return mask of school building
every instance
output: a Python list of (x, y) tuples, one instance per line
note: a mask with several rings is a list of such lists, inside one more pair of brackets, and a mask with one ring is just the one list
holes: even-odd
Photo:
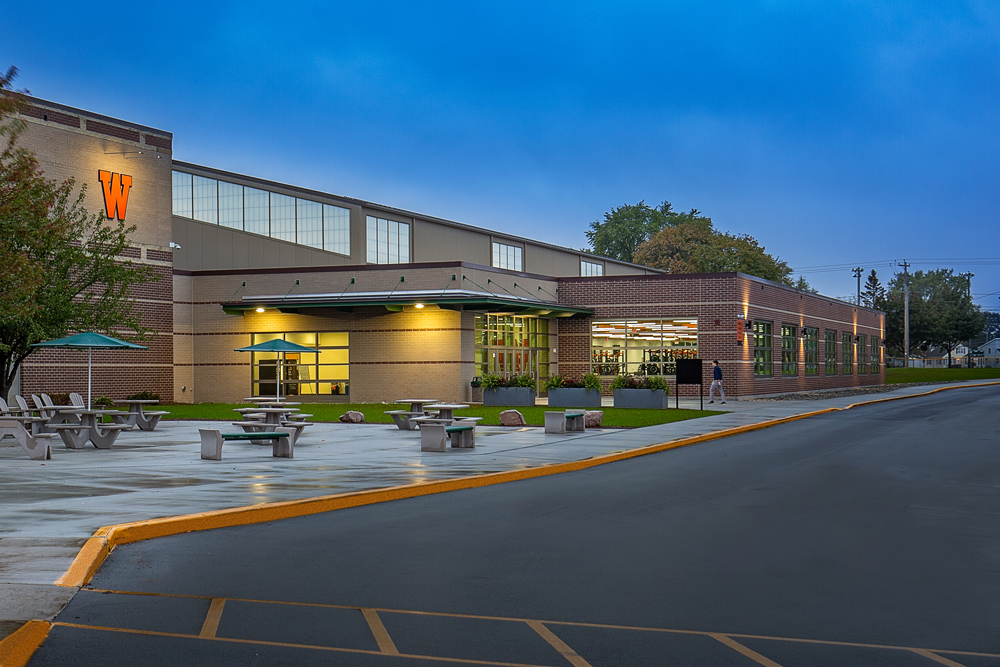
[[(287, 356), (282, 368), (282, 393), (303, 401), (380, 402), (417, 394), (442, 400), (469, 401), (472, 378), (488, 373), (533, 375), (539, 384), (557, 374), (572, 378), (597, 372), (607, 386), (618, 373), (672, 377), (677, 358), (719, 359), (726, 393), (734, 397), (884, 383), (884, 313), (738, 273), (678, 275), (479, 227), (326, 192), (317, 191), (174, 160), (172, 133), (29, 97), (21, 145), (35, 152), (48, 177), (88, 185), (87, 206), (137, 227), (125, 258), (151, 266), (158, 280), (134, 288), (135, 305), (154, 334), (146, 351), (94, 352), (94, 394), (118, 398), (142, 390), (157, 392), (165, 402), (231, 402), (277, 391), (277, 360), (273, 354), (239, 353), (235, 349), (279, 337), (316, 350)], [(21, 393), (78, 391), (86, 386), (86, 353), (45, 350), (32, 354), (21, 367)], [(705, 363), (706, 391), (712, 369)]]

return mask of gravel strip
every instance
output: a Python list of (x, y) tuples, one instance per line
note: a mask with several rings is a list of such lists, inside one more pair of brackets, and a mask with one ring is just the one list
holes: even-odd
[(792, 393), (746, 399), (748, 401), (776, 401), (823, 400), (833, 398), (847, 397), (882, 393), (894, 391), (903, 388), (928, 385), (940, 385), (942, 382), (920, 382), (916, 383), (900, 383), (834, 390), (821, 390), (809, 392)]

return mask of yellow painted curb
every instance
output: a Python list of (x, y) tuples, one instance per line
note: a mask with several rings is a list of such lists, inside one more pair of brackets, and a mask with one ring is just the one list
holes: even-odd
[(656, 444), (582, 460), (445, 480), (248, 506), (106, 526), (99, 529), (83, 547), (68, 570), (54, 584), (62, 586), (80, 587), (87, 584), (111, 551), (119, 545), (182, 533), (260, 523), (403, 499), (486, 486), (583, 470), (597, 466), (767, 428), (823, 414), (886, 401), (930, 395), (941, 390), (1000, 384), (995, 383), (940, 388), (929, 392), (853, 404), (844, 408), (832, 407), (782, 418), (717, 431), (665, 443)]
[(27, 622), (15, 632), (0, 641), (0, 667), (24, 667), (46, 638), (52, 626), (50, 622), (33, 620)]

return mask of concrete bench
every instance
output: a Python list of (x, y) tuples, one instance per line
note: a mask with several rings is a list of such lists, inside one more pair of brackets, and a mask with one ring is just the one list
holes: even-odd
[(425, 423), (420, 426), (421, 438), (421, 451), (429, 451), (442, 452), (446, 451), (446, 438), (450, 436), (453, 448), (475, 448), (475, 424), (457, 425), (450, 425)]
[(293, 436), (291, 430), (282, 426), (272, 431), (233, 433), (222, 433), (217, 429), (199, 429), (201, 440), (201, 458), (208, 460), (221, 460), (223, 443), (228, 440), (265, 440), (273, 442), (272, 457), (293, 458)]
[(544, 432), (554, 434), (563, 434), (569, 431), (585, 431), (585, 412), (555, 411), (545, 411), (545, 425)]
[(51, 439), (55, 434), (31, 434), (20, 421), (11, 419), (0, 419), (0, 438), (8, 435), (14, 438), (28, 454), (31, 460), (51, 460)]

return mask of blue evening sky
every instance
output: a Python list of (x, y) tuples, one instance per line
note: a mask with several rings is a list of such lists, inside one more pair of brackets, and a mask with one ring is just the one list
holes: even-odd
[(722, 230), (750, 234), (830, 296), (852, 295), (856, 288), (849, 267), (875, 268), (887, 283), (897, 260), (908, 259), (916, 270), (945, 267), (974, 272), (973, 291), (982, 306), (996, 311), (1000, 302), (1000, 185), (1000, 3), (990, 0), (629, 2), (469, 2), (277, 3), (241, 2), (82, 4), (55, 2), (10, 4), (0, 20), (0, 66), (19, 66), (19, 85), (39, 97), (172, 131), (176, 159), (360, 198), (571, 247), (585, 247), (588, 224), (622, 203), (671, 201), (677, 209), (699, 208)]

